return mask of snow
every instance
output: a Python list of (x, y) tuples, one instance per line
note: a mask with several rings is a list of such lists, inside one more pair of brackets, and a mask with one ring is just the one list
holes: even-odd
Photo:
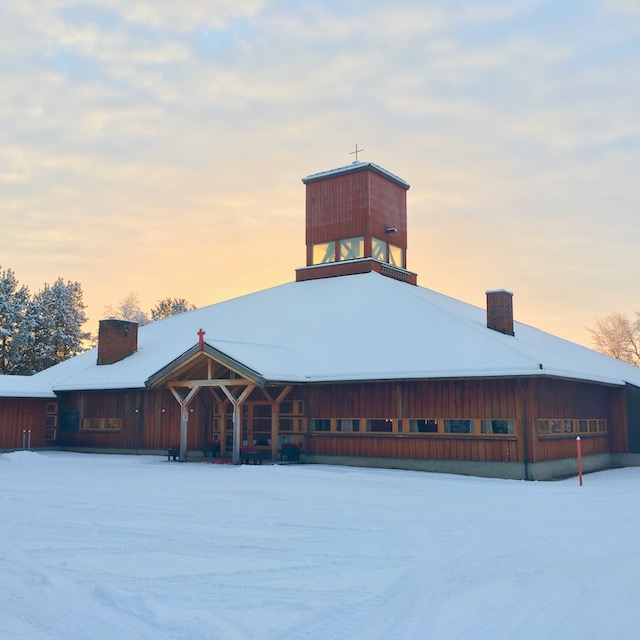
[(640, 621), (640, 513), (636, 508), (640, 486), (639, 467), (588, 474), (581, 489), (575, 478), (551, 483), (521, 482), (401, 471), (301, 465), (228, 466), (216, 464), (167, 462), (165, 458), (49, 452), (17, 452), (0, 455), (0, 545), (0, 636), (4, 639), (178, 639), (259, 640), (404, 639), (564, 639), (637, 638)]
[(142, 388), (153, 375), (178, 359), (198, 343), (198, 330), (203, 328), (207, 344), (269, 382), (303, 383), (310, 382), (524, 376), (552, 376), (617, 385), (629, 383), (640, 387), (640, 369), (517, 322), (514, 337), (486, 328), (486, 311), (425, 288), (400, 282), (376, 273), (363, 274), (289, 283), (151, 323), (139, 329), (138, 351), (119, 362), (98, 367), (95, 348), (33, 376), (35, 386), (47, 385), (55, 391)]
[(7, 375), (0, 375), (0, 397), (23, 398), (54, 398), (56, 397), (51, 388), (51, 384), (43, 378), (35, 378), (31, 376)]

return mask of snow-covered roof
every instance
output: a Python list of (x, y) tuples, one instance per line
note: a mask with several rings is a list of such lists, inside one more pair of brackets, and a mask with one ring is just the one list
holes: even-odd
[(31, 397), (32, 398), (54, 398), (56, 397), (52, 390), (50, 382), (41, 379), (37, 379), (33, 376), (0, 375), (0, 397), (19, 398)]
[(639, 369), (518, 322), (514, 323), (515, 337), (486, 328), (486, 310), (418, 286), (370, 273), (289, 283), (151, 323), (139, 329), (137, 352), (115, 364), (98, 366), (95, 348), (31, 377), (34, 390), (48, 388), (55, 391), (142, 388), (151, 377), (194, 347), (198, 341), (197, 331), (204, 328), (206, 344), (270, 382), (310, 383), (349, 381), (524, 376), (550, 376), (618, 385), (629, 383), (640, 387)]
[(383, 176), (407, 190), (410, 188), (410, 185), (403, 179), (385, 169), (371, 162), (356, 161), (348, 165), (309, 175), (301, 180), (306, 184), (350, 173), (354, 173), (366, 170), (370, 170)]

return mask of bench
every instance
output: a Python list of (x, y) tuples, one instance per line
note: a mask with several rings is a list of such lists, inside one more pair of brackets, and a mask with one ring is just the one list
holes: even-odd
[(209, 455), (213, 458), (220, 454), (221, 447), (219, 442), (215, 442), (203, 448), (203, 455), (206, 459)]
[(253, 461), (253, 464), (260, 464), (261, 466), (263, 460), (270, 458), (270, 452), (269, 450), (253, 448), (240, 448), (240, 459), (243, 464), (249, 464)]
[(297, 445), (284, 443), (279, 451), (281, 460), (287, 459), (289, 461), (297, 461), (300, 459), (300, 455), (301, 451)]
[(178, 448), (168, 448), (167, 452), (168, 460), (169, 462), (172, 458), (175, 462), (175, 460), (179, 459), (180, 453), (180, 449)]

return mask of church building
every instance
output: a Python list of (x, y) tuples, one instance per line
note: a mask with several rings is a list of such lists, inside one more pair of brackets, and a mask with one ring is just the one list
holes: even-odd
[(577, 472), (576, 444), (580, 442), (585, 471), (640, 464), (640, 369), (514, 321), (512, 292), (501, 290), (486, 291), (486, 308), (479, 308), (422, 287), (408, 262), (407, 182), (372, 162), (358, 162), (303, 178), (306, 191), (306, 264), (296, 270), (295, 281), (138, 327), (134, 322), (112, 319), (100, 321), (98, 347), (30, 377), (0, 376), (0, 450), (23, 448), (174, 455), (182, 461), (212, 454), (238, 463), (251, 459), (296, 459), (304, 462), (409, 469), (532, 480), (566, 476)]

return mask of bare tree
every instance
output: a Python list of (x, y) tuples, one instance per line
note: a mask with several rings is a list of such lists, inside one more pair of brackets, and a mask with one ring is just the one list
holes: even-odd
[(595, 349), (600, 352), (632, 365), (640, 367), (640, 313), (636, 312), (636, 320), (632, 320), (620, 312), (614, 312), (602, 318), (596, 319), (594, 328), (587, 328), (592, 337), (592, 343)]

